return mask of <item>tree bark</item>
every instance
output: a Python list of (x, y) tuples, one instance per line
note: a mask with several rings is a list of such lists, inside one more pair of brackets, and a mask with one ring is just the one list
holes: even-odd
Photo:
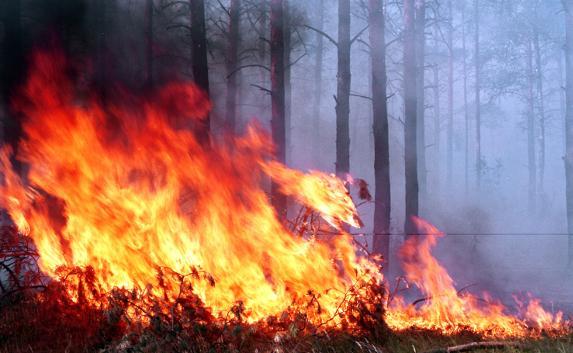
[(448, 185), (452, 185), (453, 171), (453, 136), (454, 114), (453, 112), (454, 100), (453, 84), (454, 68), (453, 32), (453, 19), (452, 0), (448, 0), (448, 14), (449, 18), (447, 39), (448, 45), (448, 112), (447, 135), (447, 179)]
[[(314, 83), (315, 85), (313, 115), (312, 119), (313, 133), (313, 145), (314, 163), (318, 166), (321, 161), (321, 153), (320, 149), (321, 145), (320, 141), (321, 137), (320, 129), (321, 130), (320, 118), (321, 110), (322, 84), (323, 58), (324, 41), (323, 43), (323, 35), (317, 32), (316, 35), (316, 49), (315, 62)], [(318, 24), (317, 24), (319, 31), (323, 31), (324, 23), (324, 0), (319, 0), (319, 2), (317, 10)]]
[(540, 133), (539, 138), (539, 168), (538, 187), (537, 189), (538, 193), (543, 192), (544, 183), (546, 152), (545, 147), (546, 128), (545, 123), (545, 109), (543, 81), (543, 65), (541, 61), (541, 52), (539, 36), (539, 30), (536, 26), (534, 29), (534, 48), (536, 60), (536, 79), (537, 87), (539, 122)]
[[(286, 159), (286, 139), (285, 104), (285, 72), (284, 68), (285, 64), (284, 29), (284, 23), (283, 0), (271, 0), (271, 13), (270, 17), (271, 37), (270, 45), (271, 63), (271, 103), (272, 107), (271, 126), (273, 140), (276, 148), (276, 159), (280, 162), (284, 163)], [(280, 192), (278, 185), (273, 182), (271, 185), (271, 201), (278, 215), (281, 219), (285, 219), (287, 211), (287, 200), (285, 195)]]
[[(387, 84), (385, 37), (385, 17), (383, 0), (369, 0), (369, 28), (372, 68), (372, 95), (374, 150), (375, 195), (373, 252), (383, 255), (385, 260), (389, 261), (390, 243), (390, 224), (391, 202), (389, 146), (389, 136), (386, 82)], [(387, 261), (387, 270), (389, 265)]]
[(285, 138), (286, 150), (285, 161), (288, 163), (291, 157), (292, 151), (292, 143), (291, 139), (292, 135), (291, 106), (292, 101), (291, 78), (291, 39), (290, 16), (289, 0), (283, 0), (284, 45), (285, 57), (284, 61), (285, 81), (284, 87), (285, 91)]
[(407, 236), (415, 234), (416, 230), (411, 218), (418, 215), (418, 176), (417, 153), (417, 91), (416, 68), (417, 63), (415, 45), (415, 0), (404, 0), (404, 51), (403, 55), (404, 69), (403, 81), (404, 93), (404, 105), (405, 113), (404, 136), (405, 170), (405, 222), (404, 231)]
[(526, 53), (527, 67), (527, 80), (528, 84), (527, 91), (528, 98), (527, 115), (527, 127), (528, 173), (528, 211), (531, 215), (535, 212), (536, 190), (536, 167), (535, 140), (535, 110), (534, 101), (535, 101), (534, 90), (533, 54), (531, 38), (527, 43)]
[[(209, 96), (209, 83), (206, 34), (205, 19), (205, 11), (204, 0), (190, 0), (190, 9), (192, 53), (192, 72), (195, 83)], [(202, 121), (197, 124), (196, 129), (197, 136), (200, 142), (204, 144), (209, 144), (210, 122), (210, 118), (208, 114)]]
[[(23, 26), (22, 28), (21, 0), (7, 0), (4, 6), (3, 20), (4, 30), (1, 50), (0, 55), (1, 64), (0, 71), (0, 84), (2, 88), (1, 100), (0, 102), (3, 112), (0, 111), (2, 120), (1, 123), (1, 142), (11, 146), (17, 154), (18, 142), (22, 134), (21, 122), (18, 114), (10, 110), (10, 99), (11, 95), (20, 83), (20, 80), (24, 77), (25, 67), (25, 59), (24, 46), (22, 34)], [(13, 166), (18, 173), (23, 173), (23, 164), (14, 157), (12, 161)]]
[(474, 40), (475, 79), (475, 109), (476, 131), (476, 187), (478, 194), (481, 188), (482, 167), (483, 167), (481, 144), (481, 103), (480, 98), (481, 84), (480, 80), (481, 72), (480, 43), (480, 28), (479, 23), (480, 19), (479, 12), (479, 0), (474, 0), (474, 21), (475, 25)]
[(96, 37), (95, 70), (95, 79), (100, 99), (105, 102), (107, 93), (107, 72), (105, 56), (106, 56), (106, 34), (107, 36), (106, 30), (107, 18), (106, 14), (107, 0), (97, 0), (96, 3), (95, 13), (96, 21)]
[(338, 50), (337, 54), (338, 58), (337, 88), (336, 103), (336, 174), (341, 177), (345, 177), (350, 172), (350, 147), (349, 124), (349, 115), (350, 109), (349, 105), (351, 81), (350, 62), (350, 0), (338, 0), (338, 18), (339, 22), (338, 37)]
[(469, 123), (468, 90), (468, 78), (467, 59), (466, 34), (465, 5), (462, 8), (462, 34), (463, 68), (463, 90), (464, 112), (464, 183), (464, 188), (466, 197), (468, 196), (469, 188), (469, 132), (470, 128)]
[(153, 73), (153, 16), (154, 18), (153, 9), (153, 0), (146, 0), (145, 7), (145, 73), (145, 85), (148, 89), (153, 87), (153, 80), (154, 82)]
[(569, 240), (569, 266), (573, 266), (573, 0), (564, 0), (566, 19), (566, 38), (565, 49), (566, 65), (565, 69), (566, 73), (566, 117), (565, 121), (566, 127), (566, 148), (565, 155), (566, 193), (567, 217)]
[(433, 173), (435, 182), (434, 183), (435, 193), (438, 194), (439, 187), (440, 181), (440, 165), (441, 160), (440, 156), (441, 134), (441, 123), (440, 119), (441, 115), (440, 109), (439, 74), (439, 67), (437, 63), (433, 65), (433, 87), (434, 109), (434, 150), (435, 160), (433, 164)]
[(416, 72), (417, 108), (417, 139), (418, 137), (417, 148), (418, 178), (420, 198), (423, 200), (426, 194), (427, 184), (426, 149), (425, 118), (425, 28), (426, 22), (425, 7), (425, 0), (415, 0), (415, 45), (417, 68)]
[(235, 72), (238, 65), (238, 49), (240, 38), (239, 28), (240, 16), (241, 0), (231, 0), (229, 10), (229, 20), (227, 44), (227, 52), (225, 64), (227, 73), (225, 111), (225, 119), (227, 127), (232, 133), (236, 133), (236, 127), (237, 123), (236, 119), (237, 105), (237, 76), (238, 72)]

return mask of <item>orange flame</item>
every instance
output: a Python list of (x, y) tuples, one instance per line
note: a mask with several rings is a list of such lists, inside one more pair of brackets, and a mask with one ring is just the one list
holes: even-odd
[[(211, 146), (200, 145), (189, 127), (210, 110), (209, 99), (192, 84), (172, 83), (160, 89), (148, 100), (124, 92), (121, 97), (124, 103), (102, 103), (94, 98), (80, 99), (73, 84), (65, 75), (66, 61), (62, 55), (40, 52), (34, 55), (31, 76), (14, 104), (25, 118), (23, 126), (25, 137), (19, 145), (18, 158), (30, 166), (25, 183), (11, 168), (12, 151), (5, 147), (0, 154), (0, 171), (4, 177), (0, 189), (0, 206), (6, 208), (19, 229), (32, 235), (39, 253), (41, 269), (56, 278), (61, 266), (91, 266), (99, 285), (106, 291), (115, 288), (152, 288), (159, 285), (156, 268), (169, 268), (181, 274), (199, 269), (211, 275), (216, 285), (200, 279), (193, 283), (193, 291), (216, 316), (222, 316), (239, 301), (243, 304), (250, 322), (280, 314), (294, 305), (308, 304), (310, 292), (318, 294), (321, 309), (311, 314), (310, 320), (332, 326), (341, 324), (341, 304), (352, 285), (360, 279), (381, 283), (382, 276), (373, 262), (357, 255), (350, 236), (340, 226), (345, 223), (359, 228), (362, 224), (343, 181), (334, 176), (314, 171), (307, 174), (288, 168), (272, 159), (272, 144), (264, 133), (251, 126), (244, 137), (232, 137)], [(524, 336), (541, 329), (561, 330), (564, 326), (561, 314), (553, 315), (544, 310), (536, 299), (529, 302), (520, 319), (508, 314), (500, 303), (484, 303), (474, 296), (457, 294), (452, 279), (430, 252), (441, 232), (421, 219), (414, 219), (422, 233), (431, 234), (421, 240), (410, 238), (401, 251), (406, 277), (419, 288), (428, 299), (418, 308), (406, 305), (403, 299), (394, 299), (386, 314), (386, 320), (391, 329), (424, 328), (451, 334), (468, 329), (485, 336)], [(342, 234), (324, 239), (298, 237), (291, 233), (277, 217), (262, 186), (268, 176), (279, 184), (283, 193), (317, 212)], [(176, 295), (178, 283), (165, 283), (172, 295)]]
[(424, 296), (423, 304), (419, 308), (413, 305), (406, 305), (403, 300), (399, 298), (391, 304), (386, 316), (387, 323), (394, 330), (405, 330), (413, 327), (417, 328), (435, 330), (448, 334), (454, 334), (466, 330), (492, 337), (521, 337), (539, 334), (542, 329), (558, 333), (564, 330), (565, 324), (562, 318), (562, 313), (552, 314), (543, 309), (536, 299), (530, 301), (525, 312), (521, 316), (523, 320), (508, 314), (506, 308), (500, 303), (492, 301), (486, 293), (482, 299), (470, 294), (461, 295), (455, 288), (453, 280), (447, 272), (432, 255), (431, 250), (436, 245), (438, 237), (444, 235), (432, 225), (421, 219), (414, 216), (413, 220), (422, 235), (410, 237), (405, 243), (401, 250), (400, 254), (407, 279), (418, 287)]
[(2, 189), (2, 205), (7, 208), (19, 228), (31, 234), (41, 255), (41, 268), (52, 276), (60, 266), (92, 266), (104, 289), (157, 286), (156, 267), (167, 267), (183, 274), (197, 267), (213, 276), (216, 286), (199, 281), (192, 288), (216, 315), (225, 313), (239, 300), (247, 308), (250, 321), (281, 313), (294, 303), (303, 301), (309, 290), (322, 294), (320, 301), (322, 317), (330, 317), (334, 314), (346, 288), (360, 274), (374, 265), (356, 257), (349, 235), (334, 236), (327, 240), (305, 239), (293, 236), (277, 218), (262, 185), (265, 174), (272, 176), (285, 192), (317, 211), (334, 225), (338, 220), (357, 225), (356, 209), (342, 182), (331, 176), (316, 172), (306, 174), (289, 169), (271, 159), (270, 142), (263, 133), (251, 128), (246, 136), (207, 148), (199, 144), (191, 130), (174, 128), (190, 124), (181, 117), (198, 119), (210, 109), (210, 103), (202, 92), (192, 84), (170, 84), (163, 88), (150, 101), (125, 95), (128, 105), (110, 104), (103, 106), (95, 98), (80, 104), (74, 93), (73, 84), (64, 76), (65, 58), (56, 54), (36, 53), (30, 78), (24, 88), (24, 96), (14, 103), (27, 119), (23, 126), (26, 138), (20, 144), (19, 158), (29, 164), (28, 189), (10, 168), (9, 151), (5, 150), (0, 159), (0, 168), (5, 177)]

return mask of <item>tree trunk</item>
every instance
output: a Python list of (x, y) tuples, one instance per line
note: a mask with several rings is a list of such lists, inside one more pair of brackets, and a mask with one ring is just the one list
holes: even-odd
[(95, 18), (96, 16), (96, 28), (97, 34), (96, 34), (95, 75), (95, 79), (100, 99), (105, 102), (107, 93), (107, 72), (105, 56), (106, 56), (106, 28), (107, 21), (106, 10), (107, 0), (97, 0)]
[[(316, 35), (316, 51), (315, 62), (314, 83), (315, 85), (313, 115), (312, 119), (313, 133), (313, 146), (314, 162), (317, 167), (320, 164), (322, 159), (321, 152), (321, 132), (320, 134), (321, 126), (320, 121), (321, 107), (322, 85), (323, 57), (323, 51), (324, 47), (323, 36), (317, 32)], [(324, 0), (319, 0), (318, 11), (317, 18), (318, 16), (318, 29), (323, 32), (324, 22)]]
[[(190, 2), (192, 54), (192, 72), (195, 83), (208, 95), (209, 93), (209, 79), (208, 70), (207, 47), (205, 21), (205, 11), (204, 0), (189, 0)], [(199, 141), (205, 144), (209, 144), (210, 122), (210, 117), (207, 115), (201, 122), (197, 124), (196, 131)]]
[(285, 135), (286, 153), (285, 160), (288, 164), (290, 160), (292, 152), (292, 134), (291, 105), (292, 101), (291, 78), (291, 39), (290, 16), (289, 0), (283, 0), (283, 12), (284, 34), (284, 45), (285, 57), (284, 61), (285, 81), (285, 129), (286, 137)]
[[(269, 58), (269, 52), (268, 41), (266, 40), (266, 36), (270, 31), (270, 19), (266, 15), (270, 13), (265, 12), (261, 16), (259, 33), (262, 33), (260, 38), (258, 42), (257, 49), (258, 58), (259, 62), (268, 62)], [(263, 87), (267, 87), (271, 85), (270, 79), (270, 75), (267, 69), (263, 66), (258, 69), (260, 83)], [(259, 116), (268, 116), (268, 109), (265, 103), (259, 103)]]
[(531, 40), (528, 39), (526, 51), (527, 68), (528, 94), (527, 123), (528, 167), (528, 211), (531, 216), (535, 210), (536, 190), (536, 165), (535, 142), (535, 117), (534, 100), (535, 102), (534, 89), (533, 56), (532, 44)]
[(345, 177), (349, 173), (350, 167), (350, 147), (349, 124), (349, 113), (350, 109), (349, 104), (351, 81), (350, 62), (350, 0), (338, 0), (338, 17), (339, 21), (338, 40), (338, 63), (337, 84), (336, 107), (336, 174), (341, 177)]
[(439, 67), (437, 63), (433, 65), (433, 87), (434, 109), (434, 150), (435, 160), (433, 164), (433, 173), (435, 181), (433, 184), (435, 189), (435, 194), (439, 194), (438, 190), (441, 188), (439, 187), (440, 181), (440, 164), (441, 160), (440, 156), (441, 134), (440, 108), (439, 75)]
[(231, 0), (229, 10), (229, 17), (228, 36), (226, 60), (225, 62), (227, 75), (226, 90), (226, 99), (225, 104), (226, 108), (225, 115), (226, 113), (225, 120), (227, 127), (232, 133), (236, 133), (236, 127), (237, 123), (236, 119), (237, 105), (237, 76), (238, 72), (236, 72), (238, 60), (238, 48), (240, 39), (239, 34), (240, 12), (241, 0)]
[(145, 7), (145, 86), (149, 88), (153, 87), (153, 25), (153, 0), (146, 0)]
[(454, 98), (453, 88), (454, 62), (453, 37), (453, 19), (452, 0), (448, 0), (448, 13), (449, 19), (447, 39), (448, 45), (448, 112), (447, 135), (447, 179), (448, 185), (452, 185), (453, 169), (453, 130), (454, 112), (453, 114)]
[(539, 31), (537, 27), (535, 27), (534, 38), (534, 46), (536, 61), (536, 76), (537, 88), (539, 120), (540, 135), (539, 136), (539, 166), (538, 189), (538, 193), (542, 193), (544, 188), (545, 161), (546, 157), (545, 146), (545, 138), (546, 134), (545, 117), (544, 91), (543, 84), (543, 75), (541, 57), (541, 53), (539, 37)]
[[(270, 48), (271, 60), (271, 100), (272, 110), (271, 123), (272, 137), (276, 147), (276, 159), (280, 162), (284, 163), (286, 159), (285, 93), (285, 72), (284, 68), (285, 64), (284, 29), (283, 0), (271, 0), (271, 16), (270, 20), (271, 34)], [(271, 183), (271, 197), (272, 203), (279, 217), (283, 220), (286, 216), (287, 208), (287, 200), (285, 195), (280, 192), (277, 184)]]
[(468, 87), (468, 83), (467, 76), (468, 78), (467, 61), (466, 34), (465, 5), (462, 8), (462, 33), (463, 67), (463, 89), (464, 111), (464, 182), (464, 188), (466, 197), (468, 196), (469, 188), (469, 132), (470, 128), (469, 123)]
[(566, 86), (564, 74), (565, 74), (565, 67), (564, 63), (566, 51), (564, 47), (563, 49), (559, 50), (558, 66), (559, 76), (559, 84), (560, 110), (561, 124), (563, 131), (562, 135), (564, 144), (566, 139), (566, 124), (565, 126), (566, 118), (566, 91), (565, 86)]
[(565, 49), (566, 65), (565, 69), (566, 73), (566, 118), (565, 122), (566, 126), (566, 145), (565, 158), (566, 190), (567, 219), (569, 239), (569, 265), (573, 267), (573, 0), (564, 0), (566, 16), (566, 38)]
[(426, 150), (425, 117), (425, 27), (426, 23), (425, 12), (425, 0), (415, 0), (415, 46), (417, 65), (416, 77), (417, 103), (417, 135), (418, 139), (417, 146), (418, 178), (419, 192), (423, 201), (427, 190)]
[(375, 199), (373, 239), (373, 251), (383, 256), (385, 260), (389, 261), (390, 243), (390, 220), (391, 202), (390, 179), (389, 138), (386, 83), (387, 83), (385, 37), (385, 18), (383, 0), (369, 0), (369, 30), (371, 50), (372, 74), (372, 94), (374, 149)]
[(475, 109), (476, 131), (476, 186), (478, 194), (481, 188), (482, 167), (483, 167), (481, 144), (481, 103), (480, 98), (481, 84), (480, 80), (481, 70), (480, 45), (479, 6), (479, 0), (474, 0), (474, 20), (475, 24), (474, 43), (475, 76)]
[(415, 0), (404, 0), (404, 51), (403, 55), (404, 67), (403, 83), (404, 91), (404, 105), (405, 113), (404, 136), (405, 170), (405, 222), (404, 231), (407, 236), (415, 234), (417, 232), (411, 218), (418, 215), (418, 177), (417, 154), (417, 101), (416, 58), (415, 41), (416, 37), (415, 32)]
[[(2, 88), (0, 107), (3, 111), (1, 117), (1, 142), (11, 146), (17, 154), (18, 142), (22, 134), (21, 122), (17, 113), (10, 110), (10, 99), (11, 95), (20, 83), (20, 80), (24, 77), (25, 67), (25, 57), (23, 40), (22, 35), (22, 25), (21, 0), (9, 0), (4, 4), (3, 25), (4, 30), (0, 55), (1, 64), (0, 71), (0, 84)], [(12, 163), (15, 170), (20, 173), (23, 172), (23, 164), (14, 157)]]

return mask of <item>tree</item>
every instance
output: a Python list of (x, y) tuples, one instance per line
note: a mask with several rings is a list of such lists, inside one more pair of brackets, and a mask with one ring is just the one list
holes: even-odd
[(391, 200), (390, 179), (389, 134), (386, 85), (387, 83), (386, 64), (385, 17), (383, 0), (369, 0), (369, 28), (372, 69), (372, 103), (373, 119), (374, 153), (375, 191), (374, 229), (373, 248), (374, 252), (380, 254), (387, 260), (389, 259), (390, 247), (390, 222)]
[(539, 22), (537, 15), (537, 11), (535, 11), (535, 20), (533, 38), (533, 43), (535, 55), (536, 75), (535, 74), (538, 102), (539, 124), (540, 131), (539, 140), (539, 167), (538, 192), (542, 192), (544, 187), (545, 164), (546, 158), (546, 145), (545, 141), (546, 137), (546, 122), (544, 89), (543, 80), (544, 80), (543, 73), (543, 65), (541, 57), (541, 51), (539, 27)]
[(454, 29), (453, 19), (452, 0), (448, 0), (447, 4), (448, 8), (448, 20), (449, 18), (447, 35), (448, 57), (448, 108), (447, 131), (447, 181), (450, 186), (452, 184), (453, 164), (453, 126), (454, 114), (453, 110), (454, 102), (454, 97), (453, 88), (454, 84), (453, 80), (454, 72), (454, 59), (453, 36), (453, 27)]
[(4, 31), (2, 43), (0, 77), (2, 88), (2, 106), (6, 108), (2, 123), (2, 137), (5, 143), (9, 144), (15, 148), (22, 132), (18, 117), (9, 109), (9, 97), (18, 84), (25, 70), (24, 63), (24, 48), (22, 34), (22, 25), (21, 4), (21, 0), (9, 0), (4, 3), (3, 16)]
[(350, 68), (350, 48), (351, 44), (350, 31), (350, 23), (351, 19), (350, 6), (350, 0), (338, 0), (338, 39), (337, 50), (338, 64), (337, 83), (336, 106), (336, 174), (343, 177), (350, 172), (350, 144), (349, 127), (351, 75)]
[(153, 85), (154, 78), (153, 77), (153, 15), (154, 7), (153, 0), (146, 0), (145, 7), (145, 85), (150, 89)]
[(565, 7), (566, 27), (565, 51), (566, 65), (565, 69), (566, 75), (566, 118), (565, 122), (566, 130), (566, 148), (564, 161), (565, 163), (567, 220), (569, 239), (569, 266), (573, 266), (573, 0), (564, 0)]
[(536, 165), (535, 142), (535, 111), (534, 104), (535, 100), (534, 91), (533, 55), (533, 46), (531, 38), (528, 38), (526, 45), (527, 75), (527, 107), (527, 120), (528, 170), (529, 185), (528, 190), (528, 209), (531, 215), (535, 211), (536, 191)]
[(435, 185), (433, 186), (436, 191), (439, 190), (440, 178), (440, 148), (441, 140), (440, 136), (441, 130), (441, 123), (440, 100), (440, 92), (439, 69), (439, 64), (435, 63), (432, 67), (433, 75), (433, 85), (434, 111), (434, 127), (433, 131), (434, 135), (434, 141), (435, 159), (433, 163)]
[(475, 25), (474, 40), (474, 50), (475, 72), (475, 109), (476, 131), (476, 183), (478, 194), (481, 187), (482, 168), (483, 162), (482, 163), (481, 140), (481, 103), (480, 99), (481, 97), (480, 93), (481, 87), (480, 76), (481, 72), (480, 49), (480, 34), (479, 23), (480, 19), (479, 14), (479, 0), (474, 0), (474, 21)]
[(107, 38), (106, 27), (107, 22), (106, 10), (107, 0), (96, 0), (95, 10), (96, 24), (96, 30), (95, 67), (95, 78), (100, 97), (105, 102), (107, 91), (106, 87), (107, 76), (107, 70), (105, 57), (106, 57)]
[(286, 153), (285, 162), (289, 160), (292, 148), (291, 141), (292, 128), (291, 115), (292, 92), (291, 89), (291, 41), (291, 11), (288, 0), (283, 0), (283, 24), (284, 46), (284, 72), (285, 108), (285, 137)]
[(426, 7), (425, 0), (415, 0), (415, 35), (416, 67), (416, 87), (417, 103), (416, 107), (417, 113), (417, 150), (418, 178), (419, 190), (420, 194), (425, 196), (427, 190), (426, 149), (425, 118), (425, 42), (426, 12)]
[(463, 91), (464, 113), (464, 189), (467, 197), (469, 189), (469, 129), (470, 131), (469, 122), (469, 116), (468, 93), (468, 79), (467, 58), (466, 35), (466, 24), (465, 13), (466, 9), (464, 4), (462, 7), (462, 35), (463, 77)]
[[(314, 91), (314, 102), (312, 122), (314, 135), (313, 146), (313, 150), (315, 163), (319, 163), (321, 155), (320, 150), (321, 145), (320, 140), (321, 136), (320, 132), (321, 128), (320, 123), (322, 87), (323, 56), (324, 45), (323, 40), (323, 35), (316, 31), (316, 49), (314, 69), (315, 76), (314, 81), (315, 86)], [(318, 31), (323, 31), (324, 21), (324, 0), (319, 0), (317, 8), (317, 13)]]
[(225, 65), (227, 77), (226, 88), (226, 115), (225, 119), (228, 127), (231, 132), (235, 132), (236, 130), (237, 93), (237, 79), (238, 57), (240, 37), (239, 27), (240, 19), (241, 0), (231, 0), (228, 12), (229, 18), (227, 41), (227, 50), (225, 59)]
[[(192, 58), (191, 56), (193, 78), (196, 84), (208, 95), (209, 93), (209, 83), (206, 34), (205, 21), (205, 9), (204, 0), (189, 0), (190, 8), (190, 30), (192, 46)], [(202, 121), (197, 124), (196, 131), (199, 141), (208, 145), (210, 128), (210, 117), (206, 116)]]
[[(270, 43), (271, 65), (271, 102), (272, 108), (271, 123), (272, 137), (276, 147), (276, 159), (280, 162), (284, 163), (286, 159), (286, 132), (285, 109), (285, 66), (284, 23), (283, 0), (271, 0), (270, 23), (271, 36)], [(277, 184), (272, 183), (271, 188), (271, 195), (272, 203), (278, 215), (284, 219), (287, 212), (287, 200), (285, 195), (281, 193)]]
[(417, 90), (416, 67), (417, 62), (416, 57), (415, 41), (416, 37), (415, 32), (415, 0), (404, 0), (404, 46), (403, 53), (404, 71), (403, 78), (405, 119), (404, 124), (404, 132), (405, 172), (405, 224), (404, 228), (406, 235), (410, 235), (415, 234), (416, 229), (410, 217), (418, 215), (418, 193), (419, 189), (418, 184), (417, 145)]

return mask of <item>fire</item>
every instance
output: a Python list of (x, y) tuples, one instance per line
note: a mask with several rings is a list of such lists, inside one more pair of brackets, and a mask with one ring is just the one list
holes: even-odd
[[(211, 109), (209, 99), (192, 84), (170, 83), (144, 99), (125, 92), (119, 98), (104, 103), (84, 91), (82, 95), (66, 75), (67, 63), (61, 54), (39, 52), (33, 55), (31, 74), (21, 93), (15, 96), (14, 106), (25, 118), (23, 125), (25, 137), (19, 144), (17, 155), (29, 168), (24, 179), (11, 168), (12, 151), (5, 146), (0, 153), (0, 173), (4, 176), (0, 191), (0, 205), (7, 210), (19, 229), (33, 237), (40, 256), (40, 266), (45, 273), (58, 279), (62, 268), (88, 267), (100, 287), (107, 292), (115, 288), (154, 290), (158, 287), (167, 288), (168, 296), (177, 296), (180, 284), (166, 278), (158, 279), (157, 272), (167, 268), (180, 274), (205, 273), (193, 279), (192, 290), (215, 316), (222, 318), (238, 303), (244, 308), (246, 320), (253, 322), (280, 315), (294, 306), (308, 309), (308, 319), (319, 326), (344, 327), (349, 293), (366, 298), (368, 289), (356, 283), (383, 283), (376, 263), (360, 255), (342, 224), (358, 227), (362, 225), (355, 206), (342, 179), (316, 171), (305, 173), (290, 169), (272, 158), (272, 144), (265, 133), (252, 126), (243, 137), (230, 137), (208, 146), (200, 145), (191, 127)], [(401, 252), (407, 279), (421, 290), (426, 299), (419, 307), (406, 305), (403, 299), (394, 298), (383, 317), (392, 329), (424, 328), (450, 334), (466, 330), (493, 337), (522, 337), (544, 329), (561, 330), (566, 326), (561, 314), (553, 315), (544, 310), (536, 299), (525, 305), (520, 319), (507, 313), (503, 305), (468, 294), (460, 296), (447, 272), (430, 253), (441, 233), (423, 220), (415, 219), (420, 231), (430, 236), (408, 239)], [(278, 219), (263, 186), (269, 177), (279, 184), (283, 193), (317, 213), (341, 234), (325, 237), (295, 234)], [(382, 307), (383, 298), (376, 297), (379, 301), (368, 305)]]
[(539, 334), (543, 330), (554, 332), (559, 332), (565, 328), (565, 323), (560, 312), (554, 315), (543, 309), (537, 299), (532, 299), (520, 315), (523, 319), (510, 315), (502, 304), (494, 301), (485, 293), (483, 299), (471, 294), (459, 294), (454, 285), (454, 281), (431, 253), (432, 248), (436, 245), (438, 237), (443, 236), (441, 232), (433, 226), (422, 219), (413, 218), (421, 235), (410, 237), (401, 249), (400, 254), (407, 279), (420, 290), (424, 299), (420, 307), (406, 304), (399, 298), (392, 303), (387, 313), (386, 320), (391, 329), (400, 330), (416, 328), (435, 330), (448, 334), (454, 334), (466, 330), (478, 333), (490, 337), (522, 337)]
[[(320, 319), (334, 315), (345, 291), (357, 276), (374, 267), (370, 262), (357, 257), (349, 236), (344, 234), (319, 240), (296, 237), (278, 219), (263, 188), (263, 181), (270, 175), (280, 184), (284, 192), (319, 212), (332, 224), (344, 221), (355, 225), (359, 222), (355, 207), (342, 182), (332, 176), (316, 172), (305, 174), (291, 170), (271, 159), (271, 144), (265, 134), (252, 127), (245, 136), (208, 147), (200, 145), (191, 130), (177, 127), (188, 126), (208, 112), (210, 104), (206, 96), (192, 84), (169, 84), (148, 100), (124, 94), (127, 104), (110, 103), (104, 106), (94, 98), (80, 101), (71, 82), (64, 73), (66, 66), (65, 57), (56, 54), (36, 53), (30, 77), (15, 105), (26, 118), (23, 127), (26, 136), (19, 146), (19, 158), (29, 165), (28, 186), (10, 169), (9, 151), (4, 150), (0, 162), (4, 180), (2, 202), (20, 229), (32, 235), (41, 256), (41, 268), (54, 277), (61, 266), (91, 266), (103, 289), (157, 286), (156, 268), (168, 268), (183, 274), (199, 269), (213, 277), (215, 284), (199, 280), (193, 283), (193, 290), (216, 315), (224, 315), (238, 302), (244, 304), (251, 322), (279, 314), (294, 304), (307, 303), (309, 290), (320, 295)], [(169, 283), (175, 296), (178, 283)]]

